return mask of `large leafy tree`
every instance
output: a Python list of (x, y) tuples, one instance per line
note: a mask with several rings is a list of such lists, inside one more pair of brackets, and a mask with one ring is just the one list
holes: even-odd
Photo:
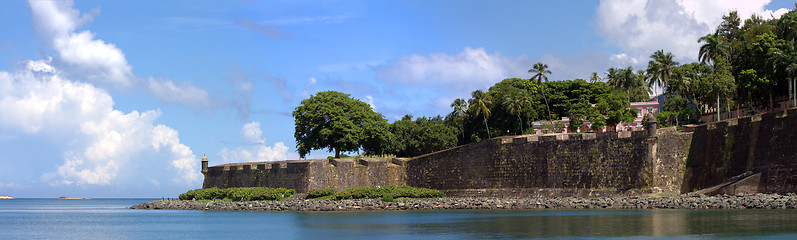
[(602, 115), (606, 117), (605, 123), (609, 126), (614, 126), (622, 122), (633, 122), (637, 114), (637, 108), (630, 108), (630, 103), (624, 93), (617, 91), (613, 91), (610, 93), (602, 97), (595, 106), (595, 107)]
[(350, 95), (334, 91), (321, 92), (302, 101), (300, 105), (292, 112), (295, 119), (295, 137), (300, 157), (305, 157), (311, 150), (326, 149), (330, 152), (334, 151), (336, 158), (340, 156), (340, 151), (355, 151), (364, 148), (377, 152), (387, 140), (387, 122), (381, 114), (374, 112), (367, 103), (351, 98)]
[(390, 131), (396, 138), (392, 148), (392, 153), (400, 157), (411, 157), (446, 149), (456, 146), (457, 140), (456, 128), (446, 123), (442, 117), (438, 116), (430, 118), (424, 117), (420, 117), (413, 121), (411, 115), (405, 115), (401, 120), (393, 122), (390, 126)]
[(541, 87), (541, 92), (546, 105), (547, 110), (548, 114), (548, 120), (552, 122), (552, 117), (549, 104), (545, 94), (545, 88), (543, 84), (543, 79), (546, 84), (548, 81), (548, 76), (545, 74), (550, 74), (552, 73), (549, 69), (548, 65), (541, 62), (539, 62), (534, 65), (532, 69), (528, 70), (528, 72), (536, 74), (532, 78), (537, 80), (537, 82)]

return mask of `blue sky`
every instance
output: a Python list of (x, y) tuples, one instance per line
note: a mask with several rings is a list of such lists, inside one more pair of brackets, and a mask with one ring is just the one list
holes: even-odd
[[(659, 49), (672, 52), (681, 63), (695, 61), (699, 37), (711, 32), (728, 9), (737, 9), (745, 19), (755, 12), (766, 17), (780, 15), (794, 4), (788, 1), (661, 0), (549, 1), (427, 1), (7, 1), (0, 4), (0, 193), (20, 197), (173, 197), (187, 190), (202, 187), (198, 159), (207, 154), (211, 165), (233, 162), (297, 159), (291, 113), (300, 101), (319, 91), (332, 90), (344, 92), (366, 102), (392, 122), (404, 115), (431, 116), (450, 113), (449, 104), (456, 98), (467, 98), (472, 90), (484, 89), (507, 77), (530, 77), (526, 71), (538, 60), (550, 65), (553, 80), (587, 78), (591, 72), (603, 73), (608, 67), (644, 67), (650, 54)], [(315, 150), (308, 158), (324, 158), (330, 153)]]

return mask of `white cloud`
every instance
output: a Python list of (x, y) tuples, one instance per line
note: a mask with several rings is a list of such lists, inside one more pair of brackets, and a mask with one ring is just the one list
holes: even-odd
[(432, 86), (441, 87), (445, 90), (459, 95), (466, 94), (476, 89), (483, 89), (506, 78), (525, 76), (528, 69), (533, 63), (524, 56), (513, 58), (506, 57), (498, 53), (490, 54), (483, 48), (473, 49), (467, 46), (463, 51), (454, 55), (443, 53), (434, 53), (427, 56), (415, 55), (402, 57), (391, 63), (375, 68), (380, 80), (418, 86)]
[(219, 154), (221, 157), (223, 163), (242, 162), (258, 162), (263, 161), (286, 160), (287, 158), (288, 147), (282, 142), (278, 142), (271, 146), (266, 146), (266, 140), (262, 135), (262, 131), (259, 122), (254, 121), (244, 125), (241, 130), (241, 134), (245, 141), (245, 145), (231, 150), (227, 148), (222, 149)]
[(629, 56), (629, 55), (625, 53), (621, 53), (619, 54), (615, 54), (611, 56), (609, 58), (611, 62), (615, 63), (616, 67), (622, 67), (634, 65), (638, 65), (638, 64), (643, 61), (635, 57)]
[(135, 78), (131, 71), (132, 67), (128, 63), (122, 51), (114, 45), (95, 38), (95, 34), (89, 31), (75, 32), (79, 26), (92, 20), (91, 14), (85, 14), (81, 16), (79, 11), (73, 8), (73, 1), (28, 1), (32, 10), (33, 20), (37, 30), (50, 41), (51, 46), (55, 49), (58, 54), (59, 60), (72, 67), (70, 71), (80, 75), (93, 82), (105, 83), (122, 87), (128, 87), (132, 85)]
[(241, 133), (245, 140), (250, 143), (263, 144), (265, 143), (265, 139), (262, 136), (262, 131), (260, 127), (260, 123), (256, 121), (254, 121), (244, 125), (241, 130)]
[(96, 38), (96, 34), (87, 30), (76, 32), (81, 25), (91, 21), (94, 15), (99, 14), (98, 10), (82, 15), (74, 8), (72, 0), (58, 1), (38, 1), (30, 0), (29, 4), (32, 10), (33, 22), (37, 30), (57, 53), (57, 66), (68, 76), (73, 79), (86, 80), (96, 84), (105, 84), (122, 89), (140, 86), (159, 100), (165, 102), (183, 104), (197, 109), (213, 107), (213, 102), (205, 90), (195, 87), (189, 82), (184, 82), (179, 85), (170, 80), (149, 77), (147, 82), (142, 83), (132, 72), (133, 67), (129, 64), (122, 50), (112, 44)]
[[(175, 130), (162, 125), (155, 125), (154, 121), (161, 115), (159, 111), (149, 111), (124, 113), (113, 108), (114, 103), (112, 98), (108, 93), (89, 84), (72, 81), (62, 78), (57, 69), (47, 65), (47, 61), (32, 61), (24, 71), (12, 73), (0, 72), (0, 122), (0, 129), (18, 129), (30, 135), (42, 136), (53, 141), (61, 148), (66, 149), (63, 154), (64, 160), (53, 173), (45, 174), (44, 178), (54, 184), (87, 184), (108, 185), (114, 183), (122, 169), (130, 169), (140, 164), (173, 169), (177, 177), (173, 180), (183, 186), (196, 184), (200, 177), (195, 165), (197, 161), (190, 149), (181, 143)], [(158, 154), (159, 158), (132, 161), (132, 157), (143, 154)], [(157, 159), (172, 159), (171, 162), (162, 162)], [(145, 177), (148, 173), (139, 173)]]
[(208, 93), (204, 90), (196, 87), (192, 84), (188, 82), (184, 82), (179, 85), (175, 84), (172, 80), (149, 77), (147, 82), (148, 82), (147, 88), (149, 92), (157, 98), (168, 103), (176, 103), (193, 107), (198, 110), (203, 108), (212, 106), (213, 104)]
[(699, 46), (697, 39), (713, 31), (722, 20), (721, 16), (736, 8), (742, 20), (749, 18), (753, 14), (760, 14), (766, 18), (773, 14), (777, 17), (781, 14), (785, 13), (786, 9), (780, 9), (774, 12), (764, 9), (770, 0), (737, 0), (733, 1), (721, 0), (603, 0), (597, 10), (595, 24), (597, 30), (608, 42), (619, 45), (623, 52), (616, 54), (614, 60), (623, 62), (632, 59), (645, 59), (656, 50), (663, 49), (667, 52), (671, 52), (679, 59), (696, 60)]

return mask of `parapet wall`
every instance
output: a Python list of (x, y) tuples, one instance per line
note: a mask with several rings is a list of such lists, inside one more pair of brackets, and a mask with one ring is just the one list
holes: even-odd
[(411, 186), (448, 190), (457, 189), (530, 188), (584, 188), (625, 190), (643, 187), (651, 175), (650, 169), (647, 165), (648, 147), (646, 131), (622, 132), (516, 136), (509, 138), (499, 138), (417, 157), (407, 162), (407, 184)]
[(757, 192), (772, 193), (784, 193), (797, 192), (797, 109), (695, 126), (685, 126), (682, 133), (673, 128), (659, 129), (653, 138), (646, 131), (513, 136), (491, 139), (409, 159), (345, 159), (266, 162), (223, 165), (207, 168), (203, 187), (248, 187), (252, 186), (292, 188), (300, 192), (329, 188), (340, 189), (369, 186), (405, 185), (471, 194), (524, 195), (545, 193), (586, 194), (624, 192), (686, 193), (743, 178), (744, 185), (722, 189), (719, 193)]
[(797, 133), (797, 108), (789, 110), (689, 127), (684, 131), (693, 131), (692, 145), (688, 155), (686, 177), (681, 189), (684, 193), (713, 186), (743, 175), (760, 174), (760, 181), (756, 181), (752, 189), (748, 188), (746, 191), (769, 193), (788, 193), (797, 191)]
[(404, 179), (404, 169), (387, 159), (362, 159), (358, 160), (350, 159), (317, 159), (313, 160), (296, 160), (269, 162), (239, 163), (221, 165), (208, 168), (203, 184), (203, 188), (220, 187), (218, 188), (241, 187), (280, 187), (294, 189), (298, 192), (306, 192), (310, 190), (332, 188), (340, 190), (347, 188), (367, 186), (398, 185), (406, 185)]

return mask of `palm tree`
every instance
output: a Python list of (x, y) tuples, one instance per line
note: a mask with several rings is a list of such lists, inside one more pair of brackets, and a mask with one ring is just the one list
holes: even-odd
[(489, 95), (485, 94), (482, 90), (477, 90), (472, 93), (472, 97), (469, 101), (469, 110), (474, 112), (474, 116), (479, 116), (479, 115), (483, 116), (484, 123), (487, 130), (488, 138), (491, 138), (489, 127), (486, 120), (491, 115), (490, 106), (492, 102)]
[(630, 95), (631, 90), (635, 88), (641, 86), (637, 83), (641, 82), (637, 78), (633, 68), (630, 66), (623, 69), (616, 70), (615, 76), (615, 80), (613, 81), (613, 85), (617, 89), (624, 90), (627, 94), (628, 99), (630, 103)]
[(617, 80), (618, 82), (618, 69), (613, 68), (609, 68), (608, 70), (607, 68), (607, 78), (606, 76), (607, 84), (608, 84), (612, 86), (618, 85), (616, 83)]
[(648, 64), (647, 73), (649, 74), (649, 78), (648, 87), (652, 87), (653, 85), (657, 85), (662, 87), (666, 86), (668, 80), (679, 64), (679, 63), (673, 60), (673, 55), (669, 52), (665, 54), (661, 49), (650, 55), (651, 59)]
[(590, 77), (589, 79), (591, 83), (593, 83), (601, 81), (603, 79), (596, 73), (598, 72), (593, 72)]
[[(797, 36), (797, 13), (791, 11), (781, 16), (778, 22), (778, 26), (779, 30), (783, 32), (783, 36), (785, 40), (789, 40), (793, 45)], [(797, 3), (795, 3), (795, 7), (797, 7)]]
[(454, 101), (450, 106), (454, 108), (454, 109), (451, 114), (452, 117), (456, 117), (458, 116), (461, 120), (460, 125), (462, 136), (463, 142), (465, 141), (464, 132), (464, 117), (466, 113), (468, 107), (467, 103), (464, 99), (460, 98), (458, 98), (454, 100)]
[(539, 62), (534, 65), (532, 69), (528, 70), (529, 73), (534, 73), (535, 75), (531, 78), (535, 79), (537, 79), (537, 83), (540, 85), (542, 94), (545, 102), (548, 114), (548, 118), (552, 123), (552, 117), (548, 103), (547, 98), (545, 95), (544, 86), (542, 83), (543, 78), (546, 83), (548, 82), (548, 78), (546, 74), (551, 74), (552, 72), (548, 69), (548, 65), (541, 62)]
[(723, 40), (719, 34), (715, 33), (716, 34), (707, 34), (706, 36), (699, 38), (698, 43), (706, 42), (699, 48), (699, 60), (702, 62), (708, 62), (715, 63), (719, 57), (726, 57), (727, 59), (729, 47), (728, 43)]
[[(792, 106), (795, 104), (794, 100), (795, 96), (794, 92), (795, 84), (792, 80), (797, 79), (797, 52), (791, 44), (785, 44), (783, 49), (776, 49), (768, 53), (770, 62), (774, 69), (775, 73), (781, 74), (786, 76), (787, 81), (789, 85), (789, 102), (788, 106)], [(770, 93), (771, 96), (771, 90)]]
[(506, 97), (503, 103), (507, 109), (509, 113), (517, 115), (520, 126), (520, 134), (523, 134), (524, 130), (523, 125), (523, 121), (521, 116), (523, 105), (528, 104), (529, 98), (525, 96), (521, 95), (516, 95), (511, 97)]

